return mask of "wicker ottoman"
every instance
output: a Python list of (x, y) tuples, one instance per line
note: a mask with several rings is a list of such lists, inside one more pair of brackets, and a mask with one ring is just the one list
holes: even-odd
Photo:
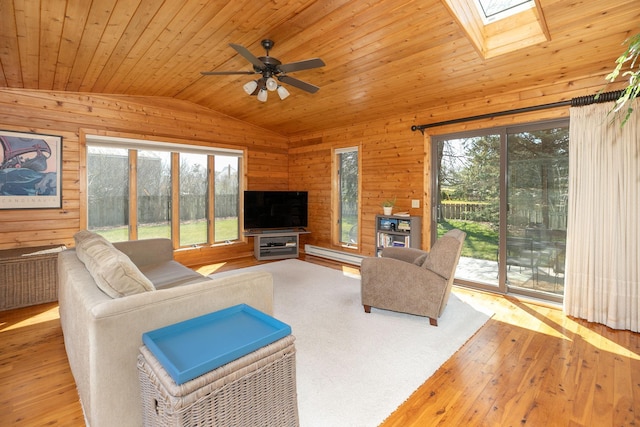
[(58, 252), (67, 249), (62, 245), (51, 245), (39, 247), (21, 248), (0, 251), (0, 310), (5, 310), (56, 301), (58, 288), (57, 265)]
[(283, 338), (192, 380), (177, 385), (146, 346), (141, 347), (138, 359), (138, 368), (141, 388), (144, 426), (295, 426), (299, 426), (296, 385), (294, 335), (289, 335)]

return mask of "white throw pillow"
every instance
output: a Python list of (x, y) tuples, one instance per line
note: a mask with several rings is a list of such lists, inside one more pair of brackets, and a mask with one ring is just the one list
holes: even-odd
[(125, 254), (118, 250), (109, 242), (101, 236), (83, 229), (74, 236), (76, 244), (76, 253), (79, 259), (83, 262), (101, 290), (111, 297), (115, 298), (155, 290), (151, 281), (143, 275), (135, 264)]

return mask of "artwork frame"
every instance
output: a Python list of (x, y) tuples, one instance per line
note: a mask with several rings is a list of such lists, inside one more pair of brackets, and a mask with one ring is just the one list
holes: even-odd
[(62, 136), (36, 133), (5, 130), (0, 130), (0, 210), (13, 209), (62, 209)]

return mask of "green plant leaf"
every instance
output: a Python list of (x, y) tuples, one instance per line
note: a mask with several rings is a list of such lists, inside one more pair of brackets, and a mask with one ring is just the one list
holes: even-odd
[[(623, 43), (628, 45), (624, 53), (616, 59), (616, 66), (612, 72), (608, 74), (604, 79), (611, 83), (616, 81), (622, 71), (622, 77), (628, 79), (628, 84), (616, 101), (611, 113), (619, 112), (627, 105), (627, 112), (621, 123), (621, 127), (627, 122), (633, 112), (633, 108), (631, 107), (631, 103), (640, 93), (640, 69), (634, 71), (640, 57), (640, 32), (634, 36), (629, 38)], [(630, 61), (629, 68), (623, 72), (623, 66)], [(596, 99), (605, 90), (603, 89), (596, 94)]]

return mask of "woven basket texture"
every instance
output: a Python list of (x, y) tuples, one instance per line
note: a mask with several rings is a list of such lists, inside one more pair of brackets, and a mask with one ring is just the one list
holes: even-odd
[(57, 273), (57, 260), (58, 252), (64, 248), (60, 246), (46, 246), (42, 247), (24, 248), (0, 251), (0, 310), (4, 310), (57, 301), (58, 280)]
[(299, 426), (296, 384), (294, 336), (290, 335), (183, 384), (177, 385), (153, 355), (145, 346), (141, 347), (138, 359), (138, 368), (143, 404), (143, 426), (187, 427), (196, 426), (254, 426), (274, 427)]

